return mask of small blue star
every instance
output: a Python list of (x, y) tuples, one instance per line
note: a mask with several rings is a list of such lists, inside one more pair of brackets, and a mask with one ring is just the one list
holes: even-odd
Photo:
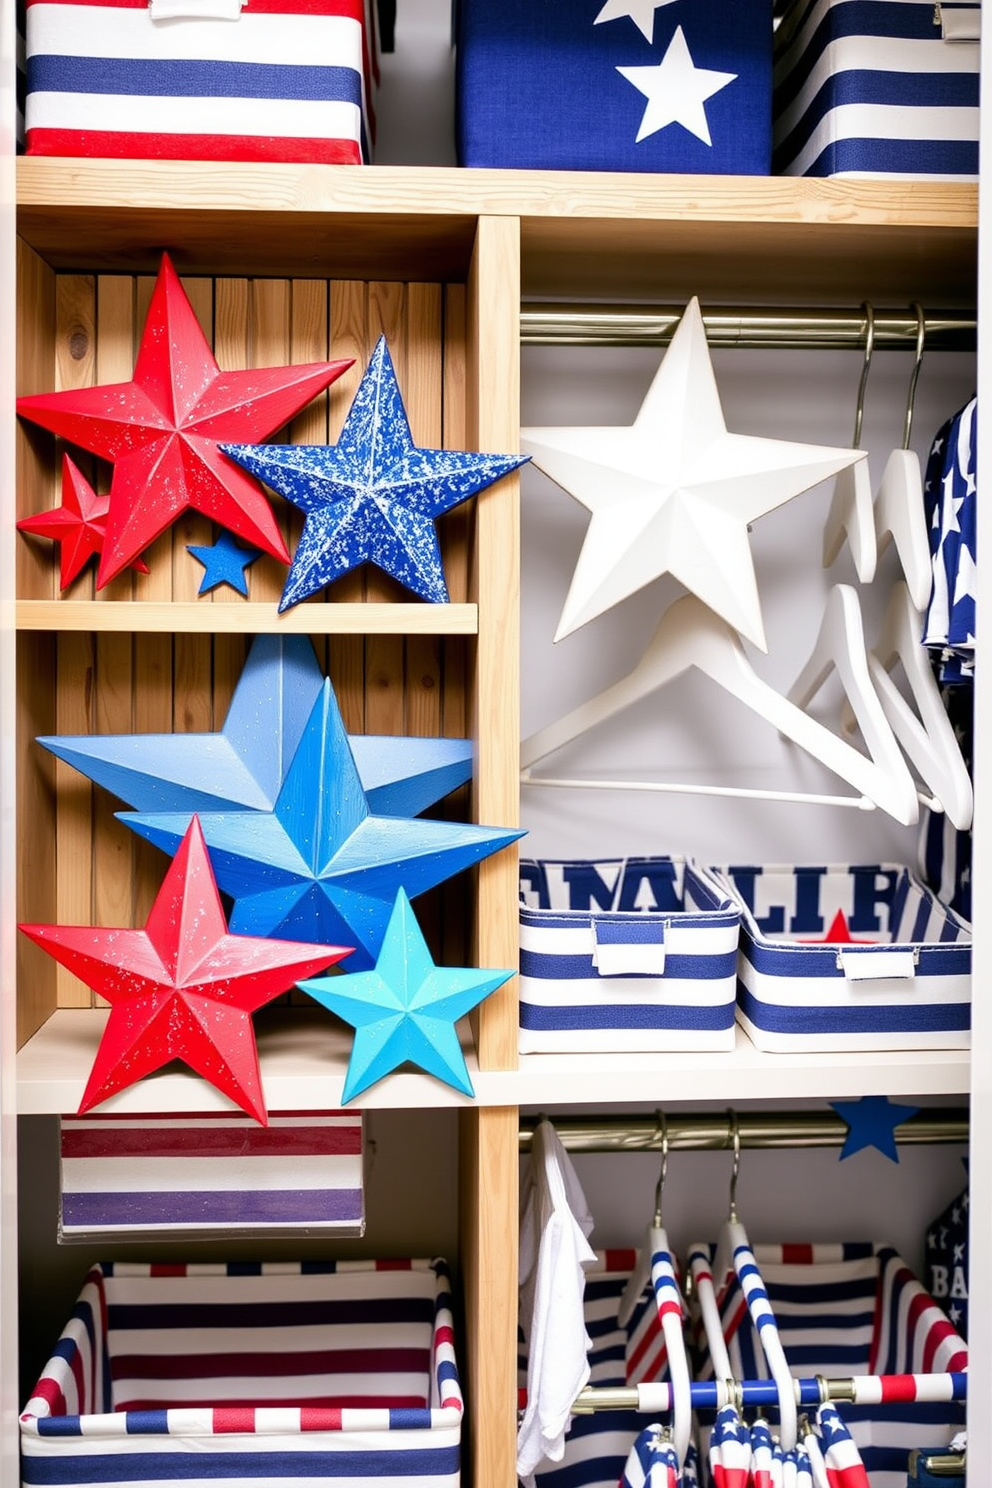
[(357, 1030), (341, 1099), (345, 1104), (387, 1074), (409, 1061), (470, 1097), (474, 1092), (454, 1024), (513, 975), (512, 970), (440, 969), (433, 962), (405, 891), (398, 890), (375, 967), (366, 972), (300, 981), (299, 987)]
[(380, 337), (336, 445), (315, 446), (224, 444), (221, 450), (305, 512), (304, 524), (279, 605), (281, 613), (363, 563), (373, 563), (425, 600), (444, 604), (448, 599), (434, 519), (525, 462), (528, 456), (473, 453), (423, 448), (414, 445), (385, 338)]
[(840, 1156), (842, 1160), (865, 1148), (875, 1147), (894, 1162), (899, 1161), (895, 1138), (895, 1128), (914, 1114), (919, 1108), (893, 1104), (888, 1098), (866, 1096), (857, 1101), (829, 1103), (849, 1128)]
[(225, 583), (244, 596), (248, 593), (246, 570), (262, 555), (259, 549), (241, 547), (227, 530), (223, 530), (213, 545), (187, 545), (187, 551), (205, 567), (198, 594), (202, 595)]

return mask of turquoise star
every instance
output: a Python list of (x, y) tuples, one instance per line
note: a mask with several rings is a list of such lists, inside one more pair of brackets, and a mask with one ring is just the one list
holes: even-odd
[(525, 462), (528, 456), (487, 454), (421, 448), (414, 445), (385, 338), (380, 337), (352, 404), (338, 443), (330, 446), (224, 444), (223, 452), (305, 512), (305, 522), (278, 608), (283, 611), (365, 562), (373, 563), (425, 600), (443, 603), (448, 599), (434, 519)]
[(885, 1097), (864, 1097), (857, 1101), (829, 1103), (849, 1128), (840, 1156), (840, 1161), (863, 1149), (874, 1147), (895, 1162), (899, 1161), (895, 1138), (895, 1128), (915, 1114), (919, 1108), (894, 1104)]
[[(272, 810), (201, 812), (199, 817), (218, 885), (234, 902), (229, 924), (232, 933), (356, 946), (349, 964), (359, 969), (374, 965), (398, 888), (403, 887), (412, 898), (521, 837), (516, 830), (371, 813), (330, 682), (324, 681)], [(118, 818), (169, 854), (176, 852), (190, 821), (190, 813), (122, 813)]]
[(401, 887), (396, 896), (375, 968), (364, 972), (300, 981), (299, 987), (357, 1030), (342, 1095), (344, 1104), (408, 1061), (471, 1097), (474, 1093), (454, 1024), (513, 975), (512, 970), (440, 969), (433, 962), (406, 893)]
[(198, 594), (202, 595), (225, 583), (244, 596), (248, 593), (246, 571), (261, 555), (261, 550), (254, 548), (245, 548), (238, 544), (230, 533), (224, 529), (213, 545), (187, 545), (187, 551), (205, 567)]

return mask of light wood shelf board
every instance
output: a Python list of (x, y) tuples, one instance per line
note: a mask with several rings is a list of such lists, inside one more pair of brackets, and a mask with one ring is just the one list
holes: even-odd
[(163, 632), (201, 634), (324, 634), (475, 635), (478, 625), (476, 604), (336, 603), (300, 604), (280, 616), (274, 604), (204, 604), (198, 601), (173, 603), (116, 601), (112, 602), (21, 600), (16, 605), (16, 629), (26, 631)]

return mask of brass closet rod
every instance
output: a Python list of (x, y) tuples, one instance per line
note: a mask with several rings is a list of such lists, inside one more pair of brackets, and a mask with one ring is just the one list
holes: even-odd
[[(867, 333), (866, 305), (847, 309), (728, 306), (703, 307), (703, 318), (709, 344), (714, 347), (750, 347), (824, 349), (863, 349)], [(520, 334), (523, 345), (661, 346), (668, 344), (685, 306), (608, 304), (525, 301), (521, 307)], [(975, 350), (977, 321), (974, 310), (923, 309), (925, 320), (925, 350)], [(881, 308), (874, 306), (874, 349), (914, 349), (920, 327), (915, 307)]]
[[(594, 1117), (548, 1116), (563, 1146), (570, 1152), (661, 1152), (664, 1135), (668, 1150), (733, 1150), (735, 1127), (742, 1148), (799, 1148), (843, 1146), (850, 1128), (834, 1111), (735, 1111), (664, 1113), (664, 1125), (659, 1114), (615, 1115)], [(899, 1145), (967, 1143), (969, 1130), (967, 1109), (934, 1107), (922, 1109), (895, 1127), (894, 1138)], [(521, 1152), (530, 1151), (532, 1133), (540, 1117), (521, 1117), (519, 1143)]]

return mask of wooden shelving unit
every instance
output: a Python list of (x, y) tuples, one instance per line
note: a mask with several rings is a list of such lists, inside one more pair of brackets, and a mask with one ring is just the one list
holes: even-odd
[[(518, 447), (520, 297), (560, 296), (782, 304), (975, 303), (977, 189), (964, 185), (398, 169), (29, 160), (19, 162), (18, 390), (22, 393), (129, 378), (153, 273), (167, 248), (225, 367), (354, 355), (357, 367), (287, 431), (292, 440), (334, 439), (376, 335), (387, 332), (417, 442), (498, 451)], [(329, 600), (276, 615), (281, 573), (265, 559), (252, 570), (249, 602), (197, 600), (200, 570), (184, 550), (209, 530), (196, 518), (177, 524), (149, 552), (150, 575), (119, 578), (100, 596), (82, 584), (61, 598), (50, 546), (17, 539), (18, 917), (72, 923), (141, 923), (162, 864), (113, 820), (111, 801), (33, 745), (41, 733), (206, 730), (218, 727), (253, 633), (310, 633), (353, 731), (464, 734), (476, 742), (471, 818), (512, 827), (518, 819), (519, 530), (516, 480), (510, 477), (440, 524), (451, 605), (419, 606), (373, 575), (343, 580)], [(687, 1099), (709, 1084), (722, 1098), (809, 1097), (868, 1093), (960, 1095), (968, 1089), (968, 1055), (760, 1056), (741, 1036), (734, 1054), (669, 1058), (516, 1059), (516, 994), (512, 982), (483, 1005), (467, 1042), (477, 1095), (472, 1103), (417, 1075), (399, 1075), (369, 1097), (369, 1105), (461, 1107), (461, 1235), (471, 1476), (477, 1488), (510, 1488), (515, 1481), (517, 1132), (520, 1106), (588, 1101)], [(25, 1114), (74, 1108), (105, 1017), (83, 988), (25, 943), (18, 976), (18, 1105)], [(342, 1040), (316, 1044), (303, 1013), (290, 1008), (258, 1026), (268, 1104), (334, 1105), (347, 1056)], [(508, 851), (482, 865), (472, 882), (468, 921), (477, 965), (514, 965), (517, 945), (516, 856)], [(17, 516), (54, 505), (59, 468), (55, 440), (25, 425), (18, 429)], [(211, 1109), (212, 1092), (194, 1079), (169, 1073), (117, 1097), (119, 1110)]]

